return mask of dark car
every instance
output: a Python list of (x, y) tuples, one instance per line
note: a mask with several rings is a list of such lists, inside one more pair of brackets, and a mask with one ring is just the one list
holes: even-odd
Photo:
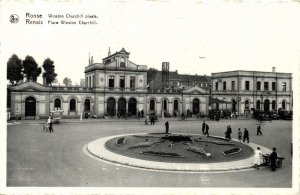
[(272, 120), (279, 120), (279, 115), (276, 113), (272, 113), (271, 116)]
[(278, 112), (279, 114), (279, 118), (285, 120), (292, 120), (293, 118), (293, 112), (291, 111), (282, 111), (282, 110)]

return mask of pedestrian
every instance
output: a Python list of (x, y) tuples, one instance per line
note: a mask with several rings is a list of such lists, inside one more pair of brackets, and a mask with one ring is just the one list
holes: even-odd
[(149, 115), (147, 113), (145, 120), (145, 125), (148, 125), (149, 117)]
[(262, 153), (259, 146), (254, 152), (255, 153), (254, 156), (254, 167), (257, 169), (259, 169), (259, 167), (261, 163), (262, 155)]
[(231, 140), (231, 137), (232, 129), (230, 124), (228, 127), (228, 139)]
[(248, 144), (249, 142), (249, 133), (247, 129), (245, 128), (244, 130), (243, 141), (244, 143), (246, 139)]
[(260, 123), (259, 125), (258, 123), (257, 128), (257, 135), (262, 135)]
[(205, 134), (205, 132), (206, 124), (204, 120), (202, 124), (202, 130), (204, 136)]
[(168, 120), (165, 124), (166, 132), (167, 135), (169, 132), (169, 123)]
[(209, 125), (207, 123), (205, 126), (205, 133), (208, 138), (209, 136)]
[(273, 147), (273, 151), (270, 156), (271, 170), (271, 171), (275, 171), (276, 169), (277, 156), (276, 149), (277, 148)]
[(239, 127), (238, 130), (238, 138), (241, 143), (242, 140), (242, 133)]
[(48, 123), (49, 131), (49, 132), (53, 132), (52, 121), (52, 119), (50, 115), (49, 116), (47, 122)]
[(142, 119), (144, 116), (144, 112), (145, 111), (141, 110), (141, 115)]

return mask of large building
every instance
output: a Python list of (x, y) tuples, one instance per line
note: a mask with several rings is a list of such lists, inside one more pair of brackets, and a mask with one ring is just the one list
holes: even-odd
[(89, 64), (85, 69), (85, 87), (68, 87), (58, 86), (54, 87), (46, 86), (30, 81), (9, 87), (10, 94), (11, 116), (18, 116), (25, 119), (37, 119), (47, 117), (52, 110), (63, 110), (63, 118), (79, 118), (81, 114), (88, 113), (102, 117), (106, 115), (113, 117), (127, 113), (132, 116), (136, 116), (138, 112), (143, 110), (146, 113), (155, 112), (159, 117), (164, 112), (171, 116), (189, 112), (195, 114), (201, 112), (207, 115), (208, 109), (209, 92), (198, 86), (192, 86), (182, 89), (147, 89), (147, 66), (136, 64), (129, 60), (130, 53), (123, 49), (113, 54), (109, 51), (108, 56), (102, 59), (102, 63), (94, 63), (92, 58), (89, 60)]
[[(280, 73), (275, 71), (275, 67), (273, 67), (272, 72), (246, 71), (241, 70), (235, 71), (212, 73), (212, 97), (222, 100), (227, 103), (226, 106), (234, 112), (241, 114), (249, 113), (254, 110), (272, 111), (285, 110), (289, 111), (292, 110), (293, 104), (292, 77), (292, 73)], [(219, 105), (217, 103), (213, 109), (226, 109), (225, 104)]]
[[(205, 91), (209, 91), (211, 87), (211, 78), (210, 76), (202, 75), (195, 75), (179, 74), (177, 70), (175, 71), (170, 71), (169, 73), (168, 86), (172, 88), (177, 89), (184, 87), (185, 88), (194, 87), (196, 86), (201, 88), (205, 90)], [(158, 71), (155, 75), (154, 79), (150, 82), (149, 87), (151, 89), (161, 89), (163, 85), (162, 71)]]

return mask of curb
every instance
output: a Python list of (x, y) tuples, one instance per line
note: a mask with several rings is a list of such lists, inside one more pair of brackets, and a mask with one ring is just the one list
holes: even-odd
[[(111, 152), (105, 148), (105, 142), (115, 137), (133, 135), (137, 134), (127, 134), (123, 135), (112, 136), (106, 137), (95, 140), (87, 144), (87, 151), (95, 157), (108, 162), (116, 164), (123, 165), (133, 168), (140, 168), (148, 170), (164, 171), (181, 172), (197, 172), (201, 173), (205, 172), (214, 173), (222, 171), (226, 172), (243, 170), (253, 168), (254, 157), (253, 155), (248, 158), (240, 160), (228, 162), (212, 163), (173, 163), (153, 161), (144, 160), (120, 155), (115, 153)], [(255, 149), (259, 146), (264, 153), (270, 152), (271, 150), (262, 146), (253, 143), (248, 144), (251, 148)], [(139, 134), (145, 134), (144, 132)]]

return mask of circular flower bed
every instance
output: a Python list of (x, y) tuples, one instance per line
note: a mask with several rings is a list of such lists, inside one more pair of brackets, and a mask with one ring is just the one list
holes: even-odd
[(248, 158), (254, 154), (253, 149), (245, 144), (234, 141), (229, 141), (223, 138), (215, 137), (211, 136), (209, 137), (197, 135), (177, 134), (153, 134), (142, 134), (125, 136), (113, 138), (105, 142), (105, 147), (112, 152), (125, 156), (146, 160), (165, 162), (192, 163), (199, 163), (222, 162), (239, 160)]

